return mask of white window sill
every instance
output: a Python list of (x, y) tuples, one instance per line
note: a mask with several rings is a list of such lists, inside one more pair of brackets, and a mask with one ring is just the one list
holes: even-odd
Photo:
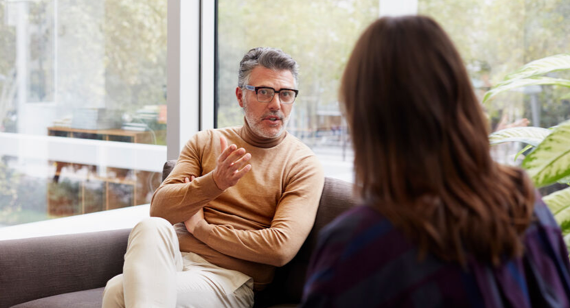
[(7, 227), (0, 228), (0, 240), (8, 240), (66, 234), (86, 233), (91, 232), (131, 228), (144, 218), (149, 217), (150, 204), (146, 204), (125, 208), (105, 211), (81, 215), (36, 222)]

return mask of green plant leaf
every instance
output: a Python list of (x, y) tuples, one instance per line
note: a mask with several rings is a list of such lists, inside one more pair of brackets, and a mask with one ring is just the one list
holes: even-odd
[(526, 169), (529, 175), (537, 187), (542, 187), (553, 183), (570, 175), (570, 121), (566, 121), (561, 124), (554, 130), (530, 153), (523, 159), (522, 167)]
[(568, 220), (561, 223), (560, 226), (563, 236), (570, 234), (570, 220)]
[(566, 94), (562, 96), (561, 96), (558, 98), (559, 100), (570, 99), (570, 93), (568, 93)]
[[(554, 218), (560, 227), (561, 229), (566, 223), (566, 225), (570, 223), (570, 207), (567, 206), (567, 207), (562, 210), (563, 211), (558, 212), (558, 214), (554, 215)], [(568, 226), (564, 228), (568, 228)]]
[(490, 144), (494, 145), (507, 142), (522, 142), (533, 146), (537, 146), (541, 142), (552, 132), (548, 129), (537, 127), (514, 127), (497, 131), (493, 133), (489, 136)]
[(565, 177), (557, 181), (557, 182), (561, 184), (565, 184), (570, 186), (570, 176), (566, 177)]
[(497, 95), (506, 91), (512, 90), (516, 88), (534, 85), (556, 85), (570, 88), (570, 80), (562, 79), (558, 78), (544, 77), (531, 77), (533, 78), (521, 79), (516, 79), (505, 81), (500, 83), (495, 87), (491, 90), (486, 93), (483, 99), (482, 103), (485, 104), (489, 100)]
[(523, 153), (532, 148), (533, 148), (533, 145), (529, 145), (531, 144), (528, 145), (523, 148), (523, 149), (518, 152), (517, 153), (514, 158), (513, 161), (516, 161), (519, 156)]
[(516, 71), (508, 75), (504, 79), (504, 81), (509, 81), (517, 79), (525, 79), (543, 75), (553, 72), (557, 71), (570, 69), (570, 54), (559, 54), (530, 62), (522, 67)]
[(543, 200), (547, 205), (555, 217), (559, 214), (566, 209), (570, 208), (570, 187), (562, 190), (557, 191), (546, 196), (543, 196)]

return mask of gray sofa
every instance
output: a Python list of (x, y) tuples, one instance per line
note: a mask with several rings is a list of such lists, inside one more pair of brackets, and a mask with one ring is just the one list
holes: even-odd
[[(127, 240), (130, 230), (116, 230), (100, 232), (15, 240), (0, 241), (0, 308), (10, 307), (25, 308), (40, 308), (63, 307), (88, 308), (101, 307), (101, 299), (104, 286), (109, 279), (122, 272), (123, 256), (126, 250)], [(326, 178), (315, 224), (310, 234), (298, 254), (291, 262), (277, 270), (274, 280), (266, 290), (256, 293), (256, 302), (254, 307), (294, 307), (300, 301), (308, 263), (312, 252), (316, 244), (319, 230), (341, 213), (355, 204), (352, 195), (352, 184), (334, 178)], [(168, 161), (163, 170), (163, 180), (174, 167), (175, 161)]]

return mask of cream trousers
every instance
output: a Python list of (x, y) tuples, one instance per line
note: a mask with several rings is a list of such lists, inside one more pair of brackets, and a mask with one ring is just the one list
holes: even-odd
[(181, 253), (175, 230), (169, 222), (161, 218), (146, 218), (135, 226), (129, 236), (128, 245), (122, 274), (116, 276), (107, 282), (103, 297), (103, 308), (112, 307), (194, 307), (199, 308), (236, 307), (252, 307), (254, 302), (253, 279), (243, 273), (218, 267), (206, 261), (198, 255), (193, 253)]

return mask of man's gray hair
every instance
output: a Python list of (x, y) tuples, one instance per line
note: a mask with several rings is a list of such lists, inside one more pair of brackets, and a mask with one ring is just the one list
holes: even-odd
[(250, 50), (246, 53), (240, 63), (240, 66), (238, 78), (238, 87), (243, 88), (248, 82), (252, 70), (259, 65), (272, 70), (289, 70), (292, 74), (295, 81), (295, 85), (297, 85), (298, 71), (298, 64), (291, 56), (279, 49), (267, 47), (258, 47)]

